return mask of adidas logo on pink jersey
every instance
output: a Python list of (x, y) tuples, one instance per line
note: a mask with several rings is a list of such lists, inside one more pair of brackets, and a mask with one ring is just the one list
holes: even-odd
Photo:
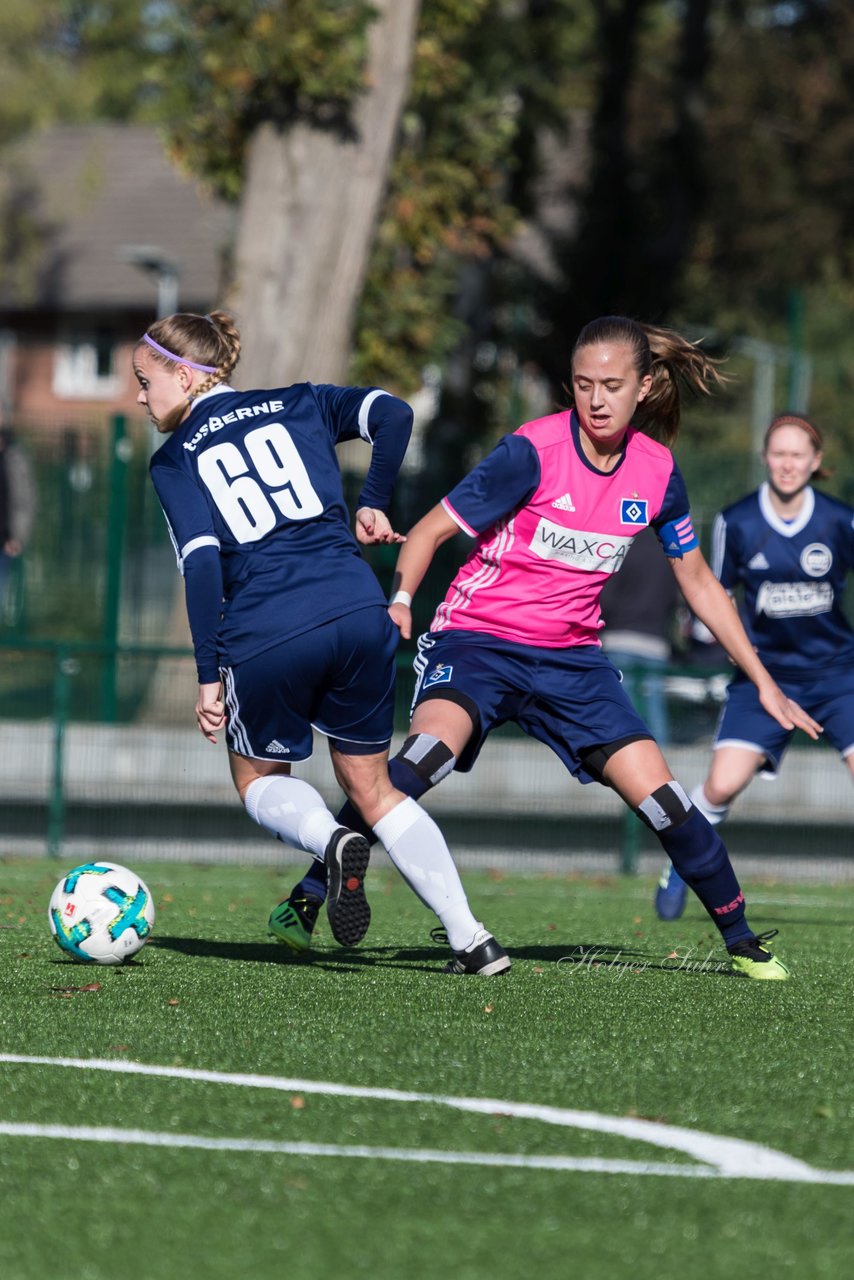
[(571, 511), (575, 511), (576, 509), (574, 505), (570, 494), (567, 493), (562, 496), (551, 503), (552, 507), (560, 510)]

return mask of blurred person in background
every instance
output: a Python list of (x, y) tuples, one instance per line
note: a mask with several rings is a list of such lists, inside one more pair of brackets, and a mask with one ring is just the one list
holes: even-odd
[(34, 473), (29, 456), (19, 443), (13, 431), (3, 426), (0, 430), (0, 622), (15, 621), (10, 616), (13, 610), (13, 573), (20, 565), (22, 556), (31, 536), (36, 516), (36, 491)]
[(621, 673), (625, 689), (644, 717), (655, 740), (661, 745), (669, 744), (671, 736), (664, 676), (672, 661), (672, 636), (679, 592), (675, 577), (653, 529), (648, 527), (634, 539), (619, 573), (612, 574), (602, 589), (600, 604), (604, 628), (601, 634), (601, 646)]
[[(528, 422), (509, 435), (409, 532), (399, 554), (390, 612), (406, 640), (412, 635), (411, 602), (439, 546), (461, 531), (472, 540), (472, 550), (436, 612), (429, 632), (420, 638), (410, 735), (390, 764), (393, 782), (409, 795), (421, 796), (453, 770), (469, 772), (491, 730), (510, 721), (553, 750), (577, 779), (612, 787), (655, 834), (707, 910), (725, 943), (733, 970), (754, 979), (786, 979), (789, 972), (748, 925), (743, 896), (721, 838), (673, 777), (653, 737), (622, 686), (618, 672), (601, 647), (599, 598), (605, 583), (622, 565), (635, 537), (651, 524), (686, 600), (758, 689), (761, 703), (786, 731), (798, 726), (815, 736), (819, 726), (784, 695), (761, 663), (722, 587), (699, 551), (683, 478), (670, 450), (680, 422), (680, 384), (705, 394), (722, 380), (714, 361), (673, 330), (643, 325), (625, 317), (603, 317), (584, 326), (571, 356), (571, 409)], [(360, 816), (346, 806), (338, 819), (357, 825)]]
[[(712, 569), (728, 593), (743, 592), (742, 616), (748, 634), (761, 659), (783, 691), (823, 725), (825, 735), (854, 775), (854, 632), (840, 604), (848, 575), (854, 565), (854, 508), (813, 488), (811, 481), (825, 479), (822, 436), (817, 426), (799, 414), (783, 414), (772, 421), (765, 434), (763, 456), (768, 478), (760, 488), (719, 512), (713, 528)], [(764, 710), (750, 681), (740, 672), (733, 677), (714, 737), (712, 760), (707, 778), (691, 792), (692, 801), (714, 827), (725, 821), (734, 800), (756, 776), (774, 780), (793, 734)], [(684, 911), (687, 889), (675, 868), (665, 867), (655, 897), (657, 912), (662, 919), (677, 919)]]
[[(182, 575), (198, 673), (197, 724), (210, 742), (224, 729), (234, 785), (251, 818), (280, 839), (313, 855), (309, 887), (272, 911), (270, 933), (297, 952), (305, 950), (324, 898), (333, 937), (346, 946), (363, 938), (371, 917), (363, 885), (370, 847), (363, 834), (341, 827), (313, 786), (291, 775), (291, 765), (311, 757), (314, 728), (327, 736), (335, 777), (409, 885), (442, 922), (452, 951), (446, 973), (495, 975), (511, 968), (505, 951), (473, 915), (444, 838), (428, 814), (389, 780), (387, 761), (392, 732), (398, 635), (376, 578), (358, 544), (401, 542), (386, 515), (412, 426), (412, 408), (384, 390), (303, 383), (280, 389), (237, 391), (227, 384), (240, 356), (240, 335), (228, 313), (177, 314), (156, 321), (135, 346), (132, 365), (140, 387), (138, 399), (166, 440), (150, 459), (151, 477), (168, 522)], [(337, 442), (361, 438), (373, 448), (351, 532), (335, 448)]]

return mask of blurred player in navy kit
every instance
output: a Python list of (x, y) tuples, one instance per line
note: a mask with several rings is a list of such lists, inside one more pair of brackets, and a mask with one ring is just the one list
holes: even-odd
[[(413, 423), (410, 406), (380, 389), (301, 384), (274, 390), (237, 391), (227, 385), (240, 355), (240, 337), (229, 315), (216, 311), (208, 316), (178, 313), (155, 322), (136, 346), (132, 364), (140, 386), (138, 399), (166, 440), (151, 459), (151, 477), (166, 516), (184, 581), (199, 684), (196, 714), (199, 730), (212, 742), (224, 730), (234, 784), (250, 816), (277, 837), (314, 855), (317, 894), (307, 885), (271, 913), (270, 931), (295, 950), (305, 950), (325, 894), (332, 935), (345, 946), (362, 940), (371, 917), (363, 885), (370, 847), (363, 834), (341, 827), (315, 788), (290, 775), (291, 765), (311, 756), (313, 727), (327, 736), (335, 777), (409, 884), (442, 921), (452, 952), (446, 972), (500, 974), (511, 967), (508, 957), (472, 913), (445, 840), (427, 812), (390, 782), (386, 760), (392, 733), (397, 632), (381, 590), (357, 544), (403, 542), (385, 515)], [(360, 437), (373, 448), (358, 504), (353, 537), (334, 445)]]
[(0, 427), (0, 626), (6, 621), (12, 594), (11, 586), (14, 567), (20, 565), (22, 555), (34, 528), (36, 512), (36, 493), (33, 467), (28, 455), (18, 442), (13, 432), (9, 428)]
[[(769, 478), (758, 489), (720, 512), (713, 529), (712, 568), (728, 592), (743, 588), (743, 622), (762, 661), (784, 692), (823, 725), (825, 735), (854, 775), (854, 632), (840, 605), (847, 577), (854, 564), (854, 508), (813, 489), (810, 481), (827, 477), (822, 469), (823, 443), (819, 430), (802, 415), (785, 414), (773, 420), (765, 435), (763, 456)], [(724, 821), (732, 803), (757, 774), (774, 779), (792, 736), (761, 708), (752, 685), (739, 673), (729, 685), (727, 701), (716, 731), (710, 770), (705, 782), (694, 789), (691, 799), (714, 826)], [(656, 896), (657, 913), (664, 919), (678, 919), (684, 908), (687, 888), (671, 866), (663, 874)]]

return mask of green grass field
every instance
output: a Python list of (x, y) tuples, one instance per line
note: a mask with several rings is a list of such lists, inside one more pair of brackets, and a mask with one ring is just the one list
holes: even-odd
[(357, 950), (336, 948), (323, 921), (312, 960), (295, 960), (265, 936), (267, 913), (290, 885), (290, 869), (138, 865), (158, 904), (155, 934), (136, 961), (119, 969), (74, 965), (49, 938), (45, 905), (62, 868), (47, 862), (0, 862), (0, 1272), (6, 1280), (111, 1280), (126, 1273), (168, 1280), (353, 1276), (384, 1280), (542, 1280), (754, 1275), (767, 1270), (813, 1279), (851, 1276), (854, 1209), (854, 1111), (851, 1076), (854, 888), (747, 884), (754, 929), (780, 928), (775, 947), (793, 970), (790, 983), (758, 983), (728, 974), (714, 932), (698, 905), (674, 925), (655, 920), (649, 880), (464, 874), (472, 905), (512, 952), (513, 972), (499, 979), (455, 978), (440, 972), (447, 953), (428, 939), (434, 919), (377, 856), (371, 876), (373, 928)]

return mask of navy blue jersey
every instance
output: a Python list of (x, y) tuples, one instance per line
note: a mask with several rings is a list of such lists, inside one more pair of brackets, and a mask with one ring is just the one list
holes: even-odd
[(732, 592), (741, 585), (745, 591), (741, 613), (747, 632), (768, 670), (779, 676), (814, 673), (826, 667), (854, 663), (854, 634), (840, 603), (848, 574), (854, 563), (854, 511), (847, 504), (810, 488), (805, 489), (803, 511), (790, 523), (778, 516), (770, 503), (768, 483), (723, 511), (716, 519), (713, 532), (712, 568), (726, 589)]
[(180, 568), (186, 579), (187, 603), (200, 683), (219, 680), (219, 666), (237, 664), (273, 645), (357, 609), (385, 602), (377, 580), (351, 530), (335, 448), (338, 442), (362, 437), (373, 446), (371, 463), (357, 504), (386, 510), (410, 434), (413, 412), (404, 402), (380, 390), (304, 383), (282, 389), (240, 392), (219, 385), (195, 401), (187, 419), (166, 440), (150, 460), (151, 477), (166, 516)]

